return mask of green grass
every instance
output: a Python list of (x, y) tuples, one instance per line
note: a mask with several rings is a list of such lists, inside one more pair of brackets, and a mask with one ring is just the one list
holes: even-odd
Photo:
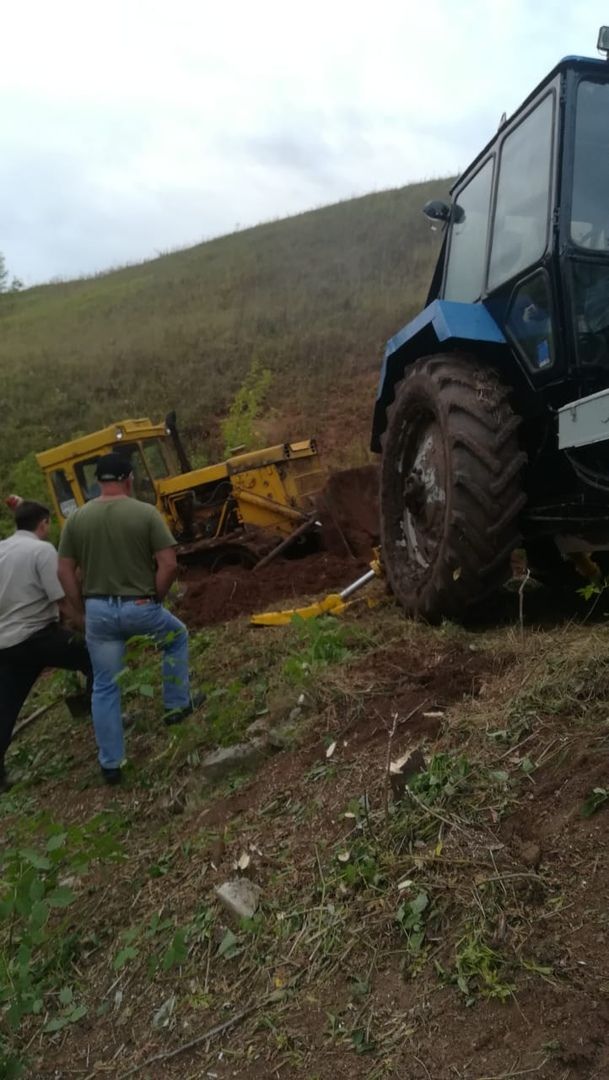
[[(568, 1024), (562, 1019), (581, 997), (584, 979), (594, 994), (604, 994), (605, 974), (592, 969), (590, 953), (607, 929), (603, 889), (605, 790), (597, 787), (606, 773), (608, 644), (604, 629), (567, 626), (545, 634), (508, 628), (475, 635), (451, 625), (434, 628), (406, 620), (390, 606), (305, 628), (300, 622), (267, 635), (241, 620), (211, 629), (191, 640), (196, 681), (208, 689), (208, 708), (199, 718), (168, 732), (160, 722), (159, 657), (135, 643), (125, 689), (138, 717), (128, 733), (130, 767), (121, 790), (101, 789), (89, 727), (56, 708), (20, 736), (10, 751), (9, 769), (20, 783), (0, 801), (0, 1075), (9, 1077), (85, 1067), (121, 1060), (121, 1076), (152, 1058), (140, 1075), (199, 1075), (216, 1071), (220, 1052), (229, 1057), (231, 1072), (244, 1076), (253, 1059), (267, 1076), (283, 1061), (286, 1074), (326, 1079), (340, 1054), (355, 1080), (408, 1075), (414, 1052), (440, 1077), (438, 1058), (465, 1023), (480, 1027), (498, 1048), (484, 1076), (509, 1076), (517, 1053), (503, 1039), (521, 1014), (534, 1020), (531, 998), (543, 994), (549, 1015), (556, 1009), (567, 1035), (579, 1036), (577, 1012)], [(261, 773), (205, 785), (198, 766), (210, 746), (242, 740), (244, 726), (261, 714), (278, 724), (299, 704), (305, 740), (268, 760)], [(424, 675), (430, 698), (442, 697), (445, 672), (459, 649), (462, 660), (479, 653), (484, 684), (449, 704), (438, 738), (401, 726), (391, 736), (386, 704), (400, 702), (410, 679), (417, 695)], [(236, 875), (238, 865), (263, 889), (254, 918), (231, 921), (219, 903), (214, 886)], [(389, 798), (388, 760), (419, 742), (425, 761), (397, 802)], [(553, 1048), (555, 1028), (531, 1024), (518, 1067), (532, 1072)], [(472, 1040), (454, 1039), (455, 1075), (468, 1076)], [(525, 852), (521, 842), (543, 821), (537, 860)], [(599, 800), (591, 826), (582, 815), (587, 784)], [(176, 1059), (154, 1059), (185, 1046)], [(303, 661), (296, 683), (292, 676), (295, 659)], [(438, 1044), (438, 1015), (445, 1028)], [(206, 1047), (209, 1030), (220, 1035)]]
[[(25, 479), (14, 468), (27, 455), (126, 416), (160, 418), (168, 408), (176, 407), (188, 440), (198, 451), (207, 442), (210, 458), (222, 451), (220, 425), (254, 361), (272, 373), (265, 403), (266, 423), (260, 435), (280, 437), (317, 434), (323, 444), (324, 426), (330, 422), (340, 428), (340, 442), (366, 445), (374, 382), (385, 340), (423, 305), (439, 244), (420, 211), (425, 200), (445, 193), (447, 181), (433, 181), (375, 194), (243, 231), (139, 265), (89, 279), (44, 286), (0, 297), (0, 394), (5, 409), (0, 432), (0, 480), (3, 489)], [(365, 394), (357, 380), (369, 376)]]

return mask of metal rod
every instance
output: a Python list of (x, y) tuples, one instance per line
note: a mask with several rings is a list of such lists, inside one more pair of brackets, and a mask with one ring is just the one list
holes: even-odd
[(345, 599), (353, 593), (358, 590), (372, 580), (376, 575), (375, 570), (370, 570), (339, 593), (341, 599)]
[(299, 537), (311, 529), (317, 523), (315, 514), (310, 519), (304, 522), (293, 531), (289, 536), (285, 538), (261, 560), (253, 567), (253, 573), (264, 567), (289, 546)]
[(284, 517), (302, 524), (304, 516), (303, 513), (283, 504), (233, 485), (233, 493), (234, 497), (238, 503), (242, 502), (266, 509), (279, 517)]

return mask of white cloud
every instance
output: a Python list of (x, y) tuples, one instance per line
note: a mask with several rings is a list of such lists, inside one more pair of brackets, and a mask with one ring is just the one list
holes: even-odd
[(465, 0), (459, 7), (448, 0), (309, 1), (305, 6), (271, 0), (232, 0), (220, 7), (216, 0), (105, 0), (103, 5), (64, 0), (24, 0), (4, 12), (0, 53), (0, 93), (6, 106), (0, 112), (0, 244), (11, 270), (28, 281), (93, 271), (226, 231), (352, 195), (435, 175), (446, 175), (463, 168), (493, 133), (502, 111), (510, 112), (565, 53), (595, 54), (596, 31), (603, 18), (603, 4), (590, 0), (561, 5), (552, 0)]

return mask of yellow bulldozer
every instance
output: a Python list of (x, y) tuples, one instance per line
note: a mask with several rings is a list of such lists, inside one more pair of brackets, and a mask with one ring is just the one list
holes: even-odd
[(230, 562), (252, 566), (297, 542), (309, 541), (317, 525), (316, 498), (325, 478), (314, 439), (287, 443), (247, 453), (239, 446), (224, 462), (192, 469), (177, 428), (175, 413), (169, 413), (164, 422), (155, 424), (147, 418), (124, 420), (36, 455), (38, 462), (46, 477), (52, 501), (60, 525), (78, 507), (100, 494), (94, 471), (98, 457), (117, 450), (132, 462), (134, 497), (157, 506), (179, 543), (178, 553), (184, 560), (203, 561), (215, 569)]

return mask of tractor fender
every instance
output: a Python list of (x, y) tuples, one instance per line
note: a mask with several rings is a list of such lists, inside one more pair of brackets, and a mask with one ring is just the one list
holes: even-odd
[(470, 350), (474, 347), (477, 354), (496, 361), (498, 354), (512, 351), (500, 327), (482, 303), (466, 303), (436, 299), (387, 342), (384, 354), (374, 411), (371, 444), (372, 452), (381, 452), (381, 437), (387, 426), (387, 410), (394, 398), (396, 385), (402, 378), (406, 367), (422, 357), (436, 353)]

